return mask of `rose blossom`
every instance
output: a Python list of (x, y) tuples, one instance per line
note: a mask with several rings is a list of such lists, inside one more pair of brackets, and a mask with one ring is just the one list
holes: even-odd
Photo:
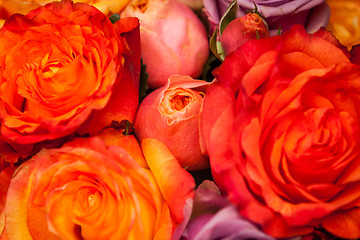
[(352, 46), (360, 43), (360, 2), (357, 0), (342, 0), (344, 1), (327, 0), (327, 4), (329, 5), (330, 9), (330, 17), (329, 22), (327, 26), (327, 29), (332, 32), (339, 41), (350, 49)]
[(282, 35), (265, 39), (248, 41), (226, 58), (222, 65), (213, 72), (219, 82), (209, 87), (203, 106), (202, 127), (214, 180), (238, 208), (242, 216), (262, 226), (263, 231), (275, 237), (287, 237), (307, 234), (320, 227), (339, 237), (352, 239), (360, 237), (359, 201), (360, 197), (359, 180), (360, 110), (360, 66), (350, 63), (348, 51), (338, 47), (336, 39), (323, 29), (313, 35), (308, 34), (302, 25), (296, 25)]
[[(11, 15), (16, 13), (27, 14), (29, 11), (54, 1), (55, 0), (0, 0), (0, 19), (2, 22), (10, 17)], [(101, 11), (106, 15), (110, 15), (112, 13), (116, 13), (121, 11), (131, 0), (123, 0), (119, 1), (109, 0), (73, 0), (74, 4), (78, 2), (87, 4), (92, 5), (97, 8)], [(56, 0), (59, 1), (61, 0)]]
[(134, 121), (135, 133), (140, 142), (143, 138), (154, 138), (164, 143), (170, 150), (182, 166), (187, 168), (187, 170), (198, 170), (208, 167), (208, 158), (204, 155), (205, 150), (201, 148), (199, 132), (199, 118), (203, 100), (206, 90), (210, 83), (199, 80), (195, 80), (188, 76), (178, 75), (174, 75), (169, 78), (168, 84), (152, 92), (141, 102)]
[(123, 10), (120, 17), (134, 16), (140, 19), (141, 51), (141, 56), (144, 64), (149, 75), (148, 82), (148, 86), (152, 89), (158, 88), (166, 84), (170, 75), (175, 74), (188, 75), (194, 78), (200, 77), (203, 67), (208, 57), (209, 50), (207, 34), (204, 26), (200, 20), (190, 8), (181, 3), (176, 0), (135, 0)]
[[(326, 26), (329, 18), (329, 9), (324, 0), (276, 0), (269, 2), (270, 1), (254, 0), (237, 0), (238, 6), (237, 16), (240, 17), (245, 15), (247, 10), (253, 10), (256, 4), (259, 12), (265, 19), (269, 27), (271, 35), (276, 35), (280, 26), (283, 31), (288, 29), (295, 24), (301, 24), (305, 25), (308, 32), (314, 32), (320, 28)], [(229, 0), (204, 0), (204, 6), (209, 17), (210, 23), (217, 26), (227, 7), (233, 1)]]
[(230, 204), (228, 200), (223, 196), (221, 196), (219, 189), (213, 182), (206, 180), (199, 185), (195, 193), (192, 217), (183, 235), (183, 239), (190, 240), (200, 240), (205, 239), (210, 240), (221, 239), (228, 240), (235, 239), (239, 240), (244, 239), (274, 240), (275, 239), (263, 233), (254, 225), (242, 217), (240, 215), (237, 211), (235, 206)]
[(82, 134), (88, 133), (93, 134), (110, 125), (113, 120), (118, 121), (125, 119), (132, 121), (138, 105), (138, 97), (140, 62), (138, 22), (135, 18), (123, 19), (113, 25), (106, 16), (94, 7), (78, 3), (73, 5), (71, 1), (65, 0), (61, 2), (55, 2), (34, 10), (25, 16), (17, 14), (11, 17), (0, 31), (0, 63), (1, 67), (0, 76), (0, 105), (1, 135), (7, 142), (17, 144), (32, 144), (46, 140), (50, 140), (65, 136), (76, 131)]
[[(160, 151), (145, 155), (149, 163), (150, 169), (142, 168), (134, 159), (134, 148), (128, 149), (113, 145), (107, 146), (99, 136), (86, 139), (77, 139), (58, 149), (44, 149), (19, 167), (10, 183), (5, 208), (5, 230), (3, 234), (7, 235), (9, 239), (147, 239), (170, 239), (175, 230), (184, 219), (184, 208), (192, 198), (194, 185), (191, 175), (181, 168), (174, 158), (169, 158)], [(157, 164), (154, 159), (158, 160), (161, 165)], [(112, 132), (110, 137), (115, 137)], [(149, 147), (155, 147), (151, 143)]]

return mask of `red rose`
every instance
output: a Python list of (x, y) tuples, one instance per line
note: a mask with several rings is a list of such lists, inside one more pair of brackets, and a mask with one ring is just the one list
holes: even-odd
[(295, 26), (282, 36), (247, 42), (227, 58), (221, 66), (214, 72), (219, 83), (209, 88), (205, 99), (202, 120), (203, 132), (210, 158), (210, 162), (214, 179), (228, 195), (231, 201), (237, 205), (240, 212), (244, 217), (261, 225), (264, 231), (276, 237), (287, 237), (311, 233), (315, 228), (322, 227), (333, 234), (343, 238), (360, 238), (360, 150), (360, 121), (360, 66), (350, 63), (347, 52), (332, 43), (338, 42), (323, 30), (313, 35), (307, 34), (302, 26)]

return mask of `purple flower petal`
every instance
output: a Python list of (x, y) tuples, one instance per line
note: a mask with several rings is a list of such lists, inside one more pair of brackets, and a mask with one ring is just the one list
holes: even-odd
[(291, 13), (296, 13), (307, 10), (311, 9), (324, 2), (326, 0), (273, 0), (269, 1), (259, 0), (237, 0), (238, 4), (241, 8), (246, 10), (254, 8), (254, 2), (258, 8), (260, 13), (266, 18), (270, 17), (277, 16), (287, 15)]
[(275, 240), (273, 238), (260, 231), (257, 227), (248, 221), (241, 217), (237, 211), (235, 206), (230, 205), (218, 211), (215, 215), (208, 214), (201, 216), (197, 218), (190, 222), (188, 226), (188, 240), (201, 240), (205, 239), (209, 240), (216, 239), (239, 239), (237, 240), (246, 239), (250, 239), (248, 238), (263, 240)]
[(244, 239), (274, 240), (275, 239), (267, 235), (260, 230), (253, 224), (241, 216), (238, 212), (235, 206), (230, 203), (227, 198), (221, 195), (219, 190), (214, 182), (206, 180), (196, 190), (194, 201), (192, 218), (188, 224), (186, 230), (183, 234), (183, 238), (189, 240), (210, 240), (221, 239), (228, 240), (235, 239), (239, 240)]

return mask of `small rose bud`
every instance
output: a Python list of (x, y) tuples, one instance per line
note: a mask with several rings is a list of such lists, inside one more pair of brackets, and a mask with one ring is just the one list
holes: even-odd
[(255, 13), (249, 13), (244, 16), (236, 19), (230, 22), (229, 24), (224, 30), (221, 36), (221, 43), (226, 56), (235, 50), (244, 43), (250, 40), (254, 39), (265, 38), (269, 37), (269, 32), (267, 27), (263, 19), (259, 14)]
[(154, 91), (144, 98), (140, 105), (134, 122), (135, 134), (140, 142), (146, 138), (154, 138), (164, 143), (178, 160), (181, 166), (189, 170), (199, 170), (209, 167), (208, 157), (204, 155), (205, 151), (201, 146), (199, 132), (199, 126), (200, 112), (205, 92), (210, 83), (199, 80), (195, 80), (188, 76), (175, 75), (170, 77), (168, 83), (164, 86)]

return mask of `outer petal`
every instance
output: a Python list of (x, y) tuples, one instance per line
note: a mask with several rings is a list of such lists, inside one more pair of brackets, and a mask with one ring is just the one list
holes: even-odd
[(96, 133), (100, 131), (105, 127), (110, 126), (113, 121), (121, 122), (122, 120), (126, 120), (133, 122), (139, 101), (139, 89), (140, 67), (140, 42), (139, 21), (135, 18), (126, 18), (119, 21), (115, 24), (115, 29), (117, 29), (117, 33), (125, 38), (130, 49), (130, 53), (124, 55), (125, 59), (125, 65), (119, 74), (118, 79), (112, 90), (112, 95), (108, 103), (105, 108), (98, 111), (94, 111), (90, 119), (79, 131), (81, 133)]
[(171, 211), (175, 219), (176, 223), (181, 223), (184, 219), (184, 207), (187, 199), (192, 199), (194, 195), (195, 182), (191, 175), (181, 167), (175, 158), (164, 144), (156, 139), (147, 138), (141, 141), (141, 146), (147, 162), (157, 182), (166, 202), (168, 203)]
[(326, 230), (335, 235), (343, 238), (350, 239), (358, 239), (360, 236), (359, 222), (360, 220), (360, 210), (357, 208), (346, 211), (341, 211), (338, 213), (333, 214), (326, 218), (322, 221), (322, 225)]

